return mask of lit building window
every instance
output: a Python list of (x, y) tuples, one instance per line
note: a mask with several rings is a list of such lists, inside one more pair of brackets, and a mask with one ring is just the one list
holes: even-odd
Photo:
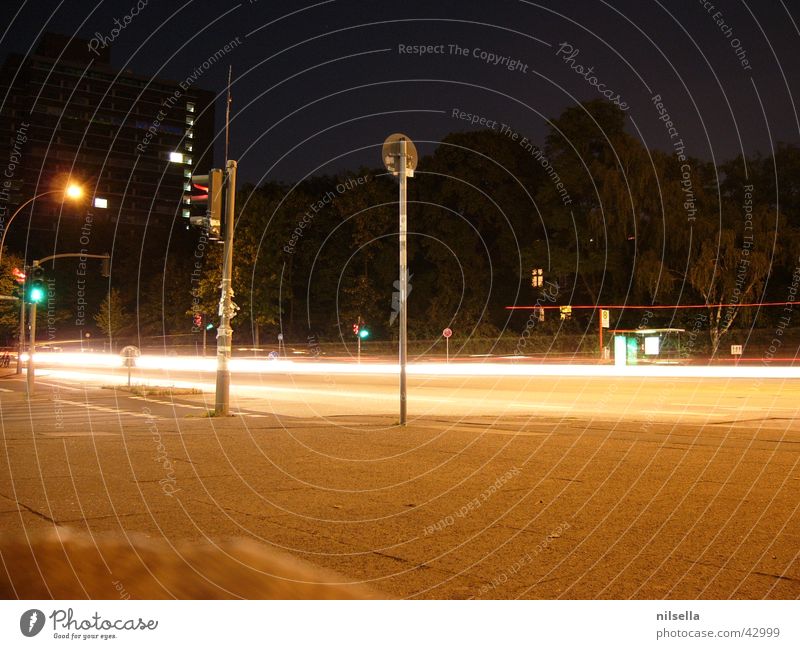
[(184, 190), (190, 192), (191, 190), (191, 184), (187, 182), (185, 183), (184, 184)]
[(187, 151), (191, 152), (192, 150), (192, 144), (187, 142), (185, 145)]
[(187, 204), (191, 204), (191, 196), (189, 195), (184, 195), (183, 198), (183, 202)]
[(186, 124), (191, 125), (195, 124), (194, 123), (194, 120), (192, 116), (187, 115), (186, 118)]
[(182, 153), (178, 152), (170, 152), (169, 154), (169, 158), (170, 162), (181, 163), (185, 162), (184, 161), (184, 157)]
[(183, 209), (182, 212), (182, 216), (185, 218), (190, 218), (191, 212), (189, 209)]
[(95, 197), (94, 202), (94, 207), (103, 209), (107, 209), (108, 205), (108, 203), (107, 199), (98, 197)]
[(186, 134), (186, 138), (191, 139), (193, 138), (193, 132), (191, 129), (187, 129)]
[(539, 268), (533, 268), (531, 276), (531, 287), (538, 288), (543, 286), (543, 269)]
[(191, 113), (193, 113), (195, 110), (195, 104), (191, 102), (187, 102), (186, 107), (187, 111)]

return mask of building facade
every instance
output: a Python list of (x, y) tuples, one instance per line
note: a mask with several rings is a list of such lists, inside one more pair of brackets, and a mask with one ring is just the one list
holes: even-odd
[[(110, 47), (91, 53), (89, 42), (48, 32), (28, 56), (11, 54), (0, 69), (0, 131), (4, 145), (0, 165), (5, 167), (0, 185), (0, 230), (19, 205), (37, 194), (53, 191), (24, 209), (18, 217), (28, 216), (28, 227), (12, 226), (7, 240), (27, 249), (39, 239), (52, 241), (60, 229), (83, 225), (87, 215), (99, 230), (136, 239), (187, 227), (193, 169), (206, 171), (213, 166), (214, 94), (196, 87), (191, 80), (172, 81), (112, 68), (110, 61)], [(84, 196), (80, 201), (66, 201), (56, 191), (69, 181), (83, 186)]]

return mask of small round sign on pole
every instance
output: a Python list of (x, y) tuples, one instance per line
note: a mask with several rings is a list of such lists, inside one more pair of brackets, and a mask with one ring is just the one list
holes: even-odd
[(123, 366), (127, 368), (127, 384), (129, 388), (131, 384), (131, 368), (135, 367), (136, 363), (136, 358), (142, 354), (137, 346), (128, 345), (119, 352), (123, 360)]
[(384, 143), (382, 149), (382, 157), (385, 168), (394, 175), (399, 175), (400, 171), (399, 166), (399, 162), (401, 155), (401, 141), (405, 143), (405, 158), (406, 162), (405, 175), (412, 178), (418, 162), (418, 154), (415, 145), (408, 137), (401, 133), (394, 133), (387, 138)]
[(449, 363), (449, 340), (453, 333), (451, 328), (448, 327), (443, 330), (442, 334), (446, 341), (446, 362)]

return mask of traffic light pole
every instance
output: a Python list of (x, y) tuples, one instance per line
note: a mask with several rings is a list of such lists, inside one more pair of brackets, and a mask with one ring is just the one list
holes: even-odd
[[(37, 301), (30, 301), (30, 339), (27, 366), (27, 391), (28, 397), (33, 396), (35, 389), (35, 367), (34, 362), (36, 327)], [(111, 257), (107, 254), (101, 255), (77, 253), (61, 253), (32, 261), (31, 269), (39, 267), (45, 262), (63, 258), (73, 257), (101, 259), (107, 262)], [(24, 346), (25, 330), (24, 314), (25, 302), (28, 287), (26, 278), (26, 283), (23, 287), (22, 303), (20, 317), (20, 341), (18, 359), (18, 369), (17, 373), (21, 373), (21, 358)], [(105, 264), (103, 273), (105, 274)]]
[(30, 306), (30, 338), (29, 351), (27, 365), (27, 393), (28, 397), (33, 397), (35, 389), (35, 380), (34, 357), (36, 341), (36, 326), (37, 302), (32, 302)]
[(235, 306), (233, 302), (232, 278), (233, 262), (233, 251), (236, 179), (237, 162), (229, 159), (226, 164), (227, 180), (227, 195), (221, 291), (219, 307), (220, 320), (217, 335), (217, 364), (215, 410), (214, 414), (218, 416), (229, 414), (230, 404), (230, 377), (229, 360), (231, 356), (232, 342), (232, 331), (230, 323), (235, 314)]
[(22, 294), (20, 300), (20, 322), (19, 333), (18, 350), (16, 374), (22, 374), (22, 356), (25, 350), (25, 298), (27, 294), (27, 279), (22, 288)]
[(400, 279), (399, 314), (399, 353), (400, 375), (400, 425), (405, 425), (407, 417), (407, 379), (406, 375), (407, 353), (407, 301), (408, 289), (407, 246), (407, 142), (404, 138), (399, 141), (400, 150), (399, 170), (399, 267)]

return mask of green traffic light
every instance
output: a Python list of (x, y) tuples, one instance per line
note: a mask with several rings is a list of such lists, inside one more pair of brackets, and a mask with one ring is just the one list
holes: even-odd
[(42, 302), (45, 296), (45, 290), (41, 287), (35, 286), (30, 289), (29, 295), (29, 301), (33, 303), (38, 303)]
[(369, 331), (363, 328), (359, 330), (358, 335), (360, 338), (365, 339), (369, 336)]
[(206, 330), (210, 330), (214, 328), (214, 326), (211, 322), (207, 323), (205, 328)]

